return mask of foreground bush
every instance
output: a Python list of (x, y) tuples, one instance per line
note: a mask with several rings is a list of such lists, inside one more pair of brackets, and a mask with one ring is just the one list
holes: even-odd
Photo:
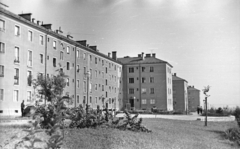
[(235, 142), (240, 146), (240, 128), (231, 128), (229, 129), (225, 132), (228, 139)]

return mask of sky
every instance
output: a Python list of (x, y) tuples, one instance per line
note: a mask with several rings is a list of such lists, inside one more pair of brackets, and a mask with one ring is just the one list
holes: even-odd
[[(240, 0), (0, 0), (3, 3), (9, 6), (8, 10), (16, 14), (27, 13), (32, 13), (32, 17), (46, 24), (53, 24), (52, 30), (57, 30), (60, 26), (65, 34), (71, 34), (75, 40), (87, 40), (89, 45), (96, 45), (100, 51), (105, 54), (112, 51), (117, 51), (117, 57), (129, 56), (134, 57), (142, 52), (147, 53), (156, 53), (156, 57), (166, 61), (173, 65), (172, 73), (177, 73), (177, 76), (188, 81), (188, 85), (194, 85), (197, 89), (201, 90), (207, 85), (211, 86), (209, 93), (211, 95), (208, 99), (210, 105), (217, 107), (229, 105), (230, 107), (240, 105), (240, 21)], [(201, 103), (205, 97), (201, 92)]]

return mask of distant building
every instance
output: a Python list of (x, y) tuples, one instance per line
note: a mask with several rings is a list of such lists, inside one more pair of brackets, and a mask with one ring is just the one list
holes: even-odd
[(188, 105), (189, 111), (194, 112), (197, 110), (197, 106), (200, 106), (200, 90), (197, 89), (193, 86), (188, 86)]
[[(44, 24), (40, 21), (38, 21), (31, 17), (31, 13), (17, 15), (1, 7), (0, 8), (0, 115), (20, 115), (20, 105), (23, 99), (25, 100), (25, 104), (31, 104), (35, 101), (34, 90), (31, 81), (32, 78), (37, 78), (37, 76), (48, 77), (56, 75), (59, 69), (63, 70), (68, 77), (66, 80), (67, 84), (63, 94), (70, 96), (74, 101), (67, 106), (71, 107), (75, 107), (81, 104), (84, 106), (88, 103), (95, 110), (98, 104), (101, 108), (106, 105), (109, 109), (113, 108), (118, 110), (122, 105), (121, 103), (122, 97), (121, 89), (122, 69), (122, 64), (117, 61), (116, 52), (112, 52), (112, 58), (110, 55), (105, 55), (99, 52), (96, 46), (89, 46), (86, 40), (80, 41), (74, 41), (70, 35), (64, 36), (61, 29), (54, 31), (53, 32), (51, 24)], [(87, 74), (90, 73), (89, 80), (89, 92), (87, 88)]]
[(180, 112), (188, 111), (188, 95), (187, 91), (189, 90), (187, 90), (188, 82), (186, 80), (181, 78), (176, 75), (176, 73), (174, 73), (173, 77), (172, 75), (173, 95), (173, 103), (174, 101), (173, 106), (175, 107), (173, 107), (175, 111), (182, 111)]
[(138, 55), (138, 57), (129, 57), (127, 56), (123, 58), (117, 58), (123, 65), (123, 107), (130, 109), (142, 109), (149, 110), (155, 107), (158, 109), (167, 110), (173, 110), (172, 87), (172, 76), (171, 72), (172, 68), (172, 65), (165, 61), (158, 59), (155, 54), (146, 54), (146, 57), (143, 53)]

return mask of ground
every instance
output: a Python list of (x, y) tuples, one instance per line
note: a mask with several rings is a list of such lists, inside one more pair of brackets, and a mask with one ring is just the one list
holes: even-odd
[[(226, 139), (225, 140), (224, 131), (231, 127), (237, 127), (237, 123), (235, 121), (231, 122), (209, 122), (207, 127), (204, 126), (204, 122), (200, 121), (186, 121), (178, 120), (156, 119), (143, 119), (143, 124), (154, 132), (150, 133), (136, 132), (126, 131), (122, 131), (114, 129), (99, 128), (97, 129), (68, 129), (66, 130), (64, 142), (62, 147), (68, 149), (84, 148), (89, 149), (156, 149), (167, 148), (180, 149), (178, 148), (187, 149), (191, 149), (196, 148), (203, 149), (207, 148), (216, 149), (239, 148), (236, 145)], [(22, 132), (22, 128), (17, 127), (13, 128), (9, 126), (0, 126), (0, 143), (3, 148), (13, 148), (14, 143), (18, 142), (25, 132)]]

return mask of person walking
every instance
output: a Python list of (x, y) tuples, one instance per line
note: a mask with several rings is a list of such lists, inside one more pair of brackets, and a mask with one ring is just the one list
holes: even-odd
[(197, 106), (197, 114), (199, 115), (200, 110), (200, 106)]
[(203, 110), (202, 106), (200, 106), (200, 112), (202, 115)]
[(24, 99), (21, 104), (21, 108), (22, 118), (24, 115), (23, 114), (25, 106), (24, 101)]

